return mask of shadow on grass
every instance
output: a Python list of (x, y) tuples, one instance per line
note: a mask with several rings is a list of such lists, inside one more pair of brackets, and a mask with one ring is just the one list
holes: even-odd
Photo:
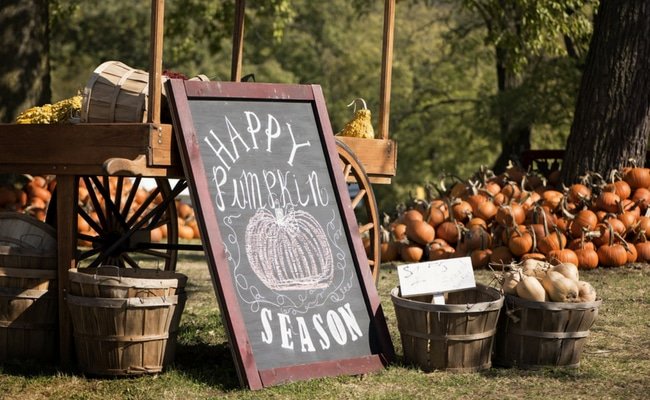
[(227, 343), (217, 344), (195, 343), (190, 344), (182, 343), (178, 343), (176, 347), (176, 354), (174, 364), (174, 368), (177, 373), (193, 381), (198, 382), (214, 387), (219, 388), (225, 391), (240, 388), (237, 372), (230, 347)]
[(27, 359), (22, 360), (14, 359), (0, 361), (0, 374), (19, 376), (26, 378), (32, 378), (52, 376), (58, 375), (63, 373), (55, 363), (48, 360), (43, 361)]

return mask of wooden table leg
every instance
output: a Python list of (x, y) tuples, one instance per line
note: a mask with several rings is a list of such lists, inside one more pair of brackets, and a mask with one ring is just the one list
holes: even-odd
[(58, 252), (58, 289), (60, 357), (61, 366), (66, 369), (71, 366), (72, 354), (72, 325), (65, 298), (68, 287), (68, 270), (75, 267), (76, 232), (77, 226), (74, 207), (77, 201), (76, 177), (72, 175), (59, 175), (57, 179), (57, 230)]

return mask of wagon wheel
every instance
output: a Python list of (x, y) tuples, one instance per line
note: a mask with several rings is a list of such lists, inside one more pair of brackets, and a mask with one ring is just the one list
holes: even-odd
[[(104, 177), (84, 176), (79, 179), (79, 187), (85, 187), (88, 193), (87, 198), (84, 191), (80, 189), (80, 198), (76, 209), (79, 223), (86, 222), (91, 229), (87, 232), (78, 234), (78, 241), (85, 242), (86, 246), (80, 246), (77, 253), (77, 263), (89, 267), (95, 267), (103, 264), (136, 268), (157, 268), (171, 271), (175, 270), (178, 252), (182, 246), (178, 244), (178, 224), (175, 199), (187, 186), (186, 180), (179, 180), (173, 189), (166, 178), (156, 178), (157, 187), (150, 191), (145, 191), (140, 187), (141, 177), (130, 178), (119, 176)], [(159, 243), (151, 239), (158, 227), (165, 227), (167, 235)]]
[[(337, 147), (342, 169), (346, 182), (350, 185), (351, 201), (359, 226), (360, 233), (362, 237), (369, 241), (368, 261), (372, 274), (375, 285), (377, 285), (381, 260), (380, 259), (380, 228), (379, 215), (373, 190), (363, 167), (356, 157), (351, 149), (344, 143), (337, 141)], [(358, 190), (353, 190), (354, 183), (358, 186)]]

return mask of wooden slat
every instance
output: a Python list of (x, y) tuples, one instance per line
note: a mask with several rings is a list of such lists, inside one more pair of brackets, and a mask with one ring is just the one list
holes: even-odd
[(241, 78), (243, 51), (244, 23), (245, 11), (245, 0), (236, 0), (235, 13), (235, 17), (233, 35), (232, 60), (231, 63), (231, 81), (235, 82), (239, 82)]
[(149, 139), (149, 152), (147, 160), (147, 166), (152, 167), (168, 167), (174, 165), (180, 165), (180, 160), (178, 153), (177, 145), (172, 132), (172, 126), (167, 124), (163, 124), (161, 125), (153, 126), (150, 132)]
[(162, 64), (163, 42), (164, 3), (164, 0), (151, 0), (150, 42), (150, 65), (149, 78), (148, 107), (147, 122), (160, 124), (161, 110), (162, 82)]
[(358, 160), (363, 166), (367, 175), (371, 178), (378, 177), (389, 179), (396, 174), (397, 162), (397, 143), (388, 139), (367, 139), (337, 136), (337, 139), (349, 146)]
[[(157, 167), (145, 169), (144, 173), (148, 176), (183, 176), (180, 165), (170, 165), (176, 155), (172, 155), (171, 151), (176, 151), (173, 142), (171, 125), (160, 125), (141, 123), (114, 123), (110, 124), (40, 125), (0, 124), (0, 147), (2, 154), (0, 161), (0, 172), (49, 174), (58, 175), (104, 175), (103, 165), (106, 160), (117, 157), (133, 160), (142, 155), (146, 157), (150, 154)], [(158, 143), (158, 126), (162, 127), (162, 141)]]
[(390, 106), (392, 67), (393, 49), (394, 29), (395, 7), (395, 0), (385, 0), (384, 13), (384, 19), (382, 57), (382, 61), (380, 93), (380, 111), (379, 115), (380, 135), (380, 139), (388, 139), (389, 135), (389, 126)]
[(76, 179), (73, 175), (57, 177), (57, 221), (62, 222), (57, 224), (58, 257), (58, 293), (59, 315), (59, 339), (60, 361), (64, 368), (70, 367), (73, 348), (72, 343), (72, 328), (70, 316), (65, 299), (68, 287), (68, 270), (75, 267), (76, 234), (77, 228), (73, 205), (77, 203), (77, 190)]

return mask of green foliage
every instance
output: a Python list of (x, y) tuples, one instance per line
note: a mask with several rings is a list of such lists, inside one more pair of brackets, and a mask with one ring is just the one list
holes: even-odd
[[(487, 30), (486, 42), (498, 48), (504, 49), (507, 55), (506, 60), (509, 67), (516, 72), (521, 72), (534, 56), (559, 57), (570, 55), (573, 50), (583, 55), (587, 48), (592, 29), (591, 14), (598, 4), (598, 0), (463, 0), (464, 5), (469, 9), (477, 12), (486, 24)], [(574, 49), (567, 49), (565, 40), (571, 41)]]
[[(426, 183), (438, 180), (443, 173), (468, 177), (482, 165), (491, 166), (500, 152), (500, 117), (505, 116), (519, 126), (533, 126), (533, 148), (562, 148), (569, 131), (580, 74), (580, 66), (591, 28), (589, 17), (593, 2), (582, 0), (558, 1), (506, 0), (413, 0), (398, 3), (396, 9), (390, 112), (389, 137), (398, 143), (398, 172), (391, 185), (375, 185), (380, 208), (387, 211)], [(275, 0), (247, 4), (242, 75), (253, 74), (257, 82), (306, 83), (322, 85), (334, 131), (339, 131), (354, 114), (347, 106), (353, 98), (364, 97), (373, 116), (373, 124), (378, 134), (382, 52), (383, 2), (370, 0), (317, 2), (306, 0)], [(53, 88), (56, 99), (70, 96), (83, 87), (92, 70), (104, 60), (115, 59), (137, 68), (148, 69), (149, 2), (84, 2), (77, 0), (57, 0), (51, 3)], [(164, 68), (176, 70), (189, 75), (204, 74), (214, 80), (230, 80), (234, 0), (170, 0), (165, 3)], [(507, 48), (511, 67), (517, 69), (519, 85), (505, 94), (497, 90), (495, 51), (497, 47)]]

